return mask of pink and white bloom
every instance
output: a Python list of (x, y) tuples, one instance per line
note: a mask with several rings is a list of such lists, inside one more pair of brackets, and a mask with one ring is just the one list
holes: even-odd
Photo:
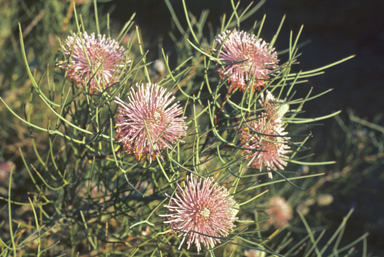
[(274, 225), (276, 228), (280, 228), (288, 224), (289, 220), (293, 219), (292, 218), (292, 209), (290, 205), (286, 202), (284, 198), (276, 196), (269, 199), (269, 206), (266, 211), (266, 212), (270, 218), (269, 223)]
[[(270, 91), (266, 90), (261, 96), (259, 102), (262, 109), (263, 109), (260, 115), (256, 116), (249, 121), (243, 124), (239, 131), (239, 135), (241, 142), (243, 148), (247, 148), (242, 152), (247, 155), (248, 165), (250, 165), (254, 168), (262, 171), (264, 166), (268, 171), (279, 169), (284, 170), (284, 166), (288, 163), (280, 158), (289, 158), (285, 155), (288, 151), (289, 147), (286, 143), (291, 138), (284, 135), (288, 134), (284, 130), (282, 119), (289, 109), (289, 104), (275, 98)], [(268, 172), (268, 176), (272, 179), (272, 173)]]
[(247, 84), (251, 83), (253, 75), (255, 77), (254, 86), (256, 86), (259, 90), (261, 86), (265, 86), (264, 80), (271, 78), (269, 77), (275, 75), (275, 69), (279, 67), (278, 64), (277, 54), (274, 48), (269, 48), (269, 44), (260, 38), (258, 40), (255, 35), (251, 35), (244, 31), (239, 32), (235, 30), (231, 31), (226, 31), (216, 37), (216, 41), (223, 46), (222, 47), (219, 56), (219, 60), (225, 64), (218, 70), (220, 79), (224, 80), (228, 78), (228, 80), (231, 84), (229, 90), (231, 91), (236, 88), (238, 88), (244, 92), (247, 88)]
[[(171, 93), (166, 93), (166, 89), (154, 84), (147, 83), (140, 86), (136, 83), (137, 91), (132, 88), (127, 103), (116, 97), (115, 102), (120, 105), (115, 121), (117, 129), (117, 141), (122, 142), (125, 150), (130, 154), (135, 154), (137, 159), (148, 156), (151, 162), (157, 154), (161, 159), (161, 151), (167, 148), (172, 149), (172, 145), (181, 140), (186, 134), (187, 127), (184, 121), (186, 117), (177, 117), (184, 113), (178, 102), (172, 104), (175, 98)], [(151, 145), (152, 140), (153, 146)]]
[[(3, 182), (4, 182), (8, 183), (9, 175), (13, 167), (15, 167), (15, 164), (11, 161), (5, 161), (4, 158), (0, 157), (0, 183)], [(14, 168), (13, 171), (15, 170)]]
[[(284, 131), (282, 125), (273, 124), (272, 122), (268, 123), (268, 118), (265, 112), (261, 114), (261, 115), (243, 125), (240, 130), (240, 137), (243, 148), (256, 150), (258, 151), (248, 150), (242, 151), (247, 155), (248, 165), (250, 165), (254, 168), (262, 171), (264, 166), (268, 170), (275, 170), (279, 169), (284, 170), (284, 166), (288, 163), (280, 158), (289, 158), (285, 155), (289, 147), (285, 142), (291, 138), (284, 136), (288, 133)], [(269, 171), (268, 175), (271, 179), (273, 174)]]
[(189, 249), (191, 244), (195, 243), (198, 252), (200, 252), (202, 243), (207, 248), (213, 248), (216, 243), (220, 243), (220, 237), (226, 237), (235, 226), (234, 223), (237, 219), (238, 205), (234, 199), (229, 194), (226, 188), (219, 185), (211, 178), (198, 178), (192, 175), (187, 178), (186, 184), (183, 189), (178, 183), (178, 189), (171, 200), (170, 205), (166, 206), (170, 214), (160, 215), (169, 218), (164, 222), (170, 224), (171, 228), (175, 230), (179, 237), (183, 237), (179, 247), (179, 250), (187, 237), (187, 249)]
[(91, 93), (98, 91), (102, 91), (109, 86), (117, 81), (119, 75), (123, 72), (130, 62), (127, 56), (126, 51), (119, 43), (112, 39), (100, 34), (96, 36), (93, 32), (90, 36), (86, 32), (76, 35), (75, 33), (67, 38), (64, 42), (62, 49), (64, 54), (69, 60), (59, 62), (59, 67), (67, 70), (67, 77), (73, 81), (78, 86), (83, 86), (89, 84)]

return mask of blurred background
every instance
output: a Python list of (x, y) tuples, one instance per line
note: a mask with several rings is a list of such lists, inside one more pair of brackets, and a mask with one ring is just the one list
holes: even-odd
[[(384, 112), (384, 0), (328, 0), (318, 1), (296, 0), (267, 0), (255, 14), (242, 24), (241, 29), (247, 30), (251, 28), (255, 20), (259, 21), (267, 14), (261, 37), (267, 42), (271, 40), (279, 25), (282, 17), (286, 15), (285, 22), (275, 46), (278, 51), (287, 49), (290, 30), (295, 36), (303, 23), (305, 25), (299, 42), (310, 42), (301, 48), (300, 65), (299, 69), (308, 70), (323, 66), (352, 55), (356, 57), (326, 71), (324, 75), (311, 78), (307, 84), (303, 86), (303, 95), (307, 94), (309, 88), (313, 86), (314, 94), (333, 88), (332, 92), (305, 105), (307, 117), (322, 116), (337, 110), (342, 110), (341, 117), (324, 121), (323, 126), (310, 128), (313, 134), (312, 147), (316, 154), (313, 160), (336, 160), (337, 164), (333, 166), (317, 167), (309, 172), (324, 172), (327, 176), (315, 185), (316, 193), (308, 192), (309, 196), (331, 195), (333, 200), (329, 205), (308, 205), (308, 220), (314, 220), (313, 226), (327, 226), (330, 231), (334, 231), (351, 208), (355, 209), (345, 232), (345, 242), (351, 242), (366, 232), (370, 233), (368, 240), (368, 250), (377, 256), (384, 256), (384, 189), (383, 154)], [(17, 22), (20, 22), (23, 29), (30, 66), (41, 72), (45, 70), (49, 61), (51, 66), (58, 48), (57, 37), (63, 40), (73, 26), (73, 19), (67, 12), (69, 1), (22, 1), (0, 0), (0, 94), (18, 113), (22, 112), (24, 104), (29, 101), (30, 85), (27, 78), (19, 50)], [(163, 0), (114, 0), (112, 1), (99, 1), (99, 11), (105, 14), (110, 13), (111, 31), (118, 31), (131, 16), (136, 13), (135, 22), (141, 29), (146, 49), (149, 49), (148, 60), (160, 59), (158, 47), (163, 47), (175, 60), (177, 53), (173, 52), (173, 42), (169, 35), (169, 28), (174, 26), (167, 6)], [(12, 117), (0, 103), (1, 132), (0, 169), (5, 169), (6, 163), (13, 162), (20, 170), (22, 165), (18, 151), (19, 147), (32, 152), (27, 129)], [(224, 13), (230, 14), (232, 9), (230, 1), (222, 0), (186, 0), (189, 11), (198, 17), (203, 9), (211, 9), (207, 21), (215, 30), (220, 27), (220, 16)], [(182, 25), (186, 27), (183, 7), (180, 0), (169, 0)], [(93, 6), (82, 0), (77, 2), (78, 8), (93, 14)], [(43, 139), (35, 137), (39, 150), (44, 150), (44, 146), (37, 143)], [(239, 7), (244, 9), (251, 1), (242, 1)], [(0, 184), (0, 189), (5, 188), (5, 184)]]
[[(255, 20), (261, 21), (263, 14), (267, 15), (261, 37), (267, 41), (271, 40), (283, 16), (287, 17), (275, 47), (278, 51), (286, 48), (291, 30), (297, 35), (301, 25), (305, 25), (300, 42), (310, 40), (309, 44), (301, 49), (302, 55), (300, 59), (303, 69), (312, 69), (346, 57), (355, 54), (355, 58), (337, 67), (327, 70), (325, 75), (313, 78), (309, 81), (313, 87), (323, 89), (334, 88), (334, 92), (327, 96), (327, 104), (321, 104), (321, 108), (315, 111), (323, 113), (335, 110), (344, 110), (351, 108), (360, 116), (370, 119), (384, 110), (384, 101), (381, 100), (384, 92), (383, 82), (384, 66), (384, 1), (380, 0), (361, 1), (355, 0), (327, 0), (314, 2), (302, 0), (266, 0), (260, 10), (242, 24), (242, 29), (250, 29)], [(170, 47), (171, 41), (168, 35), (168, 31), (171, 24), (171, 17), (166, 5), (163, 0), (145, 0), (141, 1), (115, 0), (105, 4), (106, 9), (115, 6), (110, 18), (125, 22), (135, 11), (137, 14), (136, 19), (137, 23), (143, 30), (144, 35), (153, 40), (158, 39), (165, 41), (164, 48)], [(223, 13), (231, 14), (231, 2), (222, 0), (214, 1), (193, 0), (195, 1), (186, 1), (188, 9), (197, 17), (203, 9), (210, 9), (208, 20), (215, 29), (221, 25), (219, 18)], [(171, 0), (172, 5), (182, 25), (186, 26), (182, 2), (178, 0)], [(252, 1), (241, 1), (240, 6), (244, 8)]]

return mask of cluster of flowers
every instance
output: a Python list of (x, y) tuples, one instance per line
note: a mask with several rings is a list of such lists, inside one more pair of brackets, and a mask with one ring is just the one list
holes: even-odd
[[(136, 84), (136, 89), (132, 88), (127, 103), (116, 97), (115, 101), (119, 106), (115, 121), (117, 130), (117, 141), (122, 143), (125, 151), (129, 154), (135, 154), (137, 159), (149, 158), (150, 162), (158, 158), (163, 159), (161, 154), (166, 148), (175, 151), (171, 146), (181, 141), (186, 135), (187, 127), (185, 121), (186, 117), (180, 116), (184, 113), (178, 101), (174, 103), (175, 97), (158, 85), (149, 83), (145, 85)], [(177, 183), (178, 189), (167, 207), (170, 214), (162, 215), (167, 218), (171, 228), (183, 238), (180, 248), (188, 235), (187, 243), (188, 249), (193, 242), (200, 252), (202, 243), (206, 248), (212, 248), (233, 229), (238, 209), (237, 203), (230, 195), (225, 187), (221, 186), (211, 178), (199, 178), (192, 175), (186, 179), (184, 189)], [(91, 94), (107, 90), (125, 74), (130, 61), (124, 48), (116, 41), (101, 35), (89, 34), (85, 32), (69, 36), (62, 47), (66, 60), (59, 62), (59, 67), (66, 69), (66, 76), (79, 87), (86, 86)], [(274, 75), (278, 66), (277, 54), (267, 43), (243, 31), (239, 32), (235, 30), (224, 32), (216, 38), (221, 47), (218, 58), (223, 64), (218, 71), (220, 79), (227, 80), (229, 92), (237, 88), (244, 92), (249, 87), (259, 88), (265, 85), (264, 81)], [(248, 165), (260, 170), (265, 166), (268, 170), (278, 168), (283, 169), (286, 163), (280, 159), (285, 156), (287, 146), (283, 143), (290, 138), (285, 138), (281, 119), (288, 110), (288, 104), (279, 104), (270, 92), (266, 90), (266, 95), (262, 94), (260, 104), (264, 111), (254, 119), (243, 124), (239, 134), (246, 156), (249, 161)]]
[[(238, 32), (235, 29), (233, 32), (229, 31), (224, 32), (216, 38), (217, 42), (221, 44), (221, 51), (218, 59), (225, 62), (222, 68), (218, 71), (221, 79), (227, 79), (230, 84), (228, 90), (230, 92), (234, 89), (239, 89), (243, 92), (249, 87), (260, 89), (270, 77), (275, 75), (279, 66), (276, 52), (274, 48), (269, 47), (269, 44), (254, 35), (250, 35), (244, 31)], [(248, 149), (243, 151), (249, 161), (247, 165), (252, 165), (252, 167), (261, 171), (264, 167), (268, 170), (284, 169), (287, 163), (280, 158), (287, 158), (286, 154), (289, 146), (285, 144), (290, 138), (285, 135), (283, 124), (281, 119), (289, 109), (289, 105), (282, 102), (274, 97), (270, 91), (266, 90), (261, 96), (260, 104), (263, 110), (262, 113), (253, 117), (241, 127), (239, 133), (243, 148)], [(269, 177), (272, 178), (272, 173), (268, 172)]]

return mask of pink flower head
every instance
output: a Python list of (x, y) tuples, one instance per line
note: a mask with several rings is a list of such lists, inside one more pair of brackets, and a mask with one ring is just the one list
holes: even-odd
[[(5, 161), (1, 156), (0, 158), (0, 182), (8, 182), (7, 180), (9, 179), (9, 175), (12, 169), (15, 165), (14, 163), (10, 161)], [(14, 168), (13, 171), (15, 170)]]
[(195, 176), (191, 175), (187, 180), (184, 190), (178, 184), (178, 190), (173, 197), (169, 206), (165, 206), (170, 213), (162, 216), (168, 217), (168, 221), (164, 222), (170, 224), (171, 228), (179, 232), (179, 237), (183, 237), (179, 247), (179, 250), (188, 235), (187, 245), (189, 250), (191, 244), (195, 243), (198, 252), (200, 252), (202, 243), (207, 248), (213, 248), (216, 243), (220, 243), (219, 237), (226, 237), (231, 229), (235, 226), (234, 223), (237, 219), (236, 215), (238, 211), (238, 206), (235, 200), (229, 194), (226, 188), (219, 185), (211, 178), (199, 179)]
[[(132, 88), (128, 98), (129, 102), (127, 103), (116, 97), (116, 101), (120, 106), (116, 117), (117, 137), (117, 142), (122, 142), (125, 150), (130, 154), (136, 154), (136, 158), (140, 160), (141, 158), (146, 156), (151, 157), (150, 162), (154, 159), (156, 155), (162, 158), (160, 153), (165, 147), (172, 149), (171, 144), (175, 144), (181, 137), (185, 136), (187, 127), (184, 120), (187, 117), (179, 117), (183, 112), (178, 102), (171, 105), (175, 98), (171, 93), (166, 93), (166, 89), (154, 84), (149, 84), (139, 86), (137, 83), (137, 92)], [(153, 146), (151, 145), (152, 140)]]
[(253, 76), (255, 76), (255, 84), (259, 90), (261, 86), (265, 86), (263, 81), (274, 75), (272, 69), (278, 68), (277, 62), (278, 64), (277, 54), (274, 48), (268, 48), (269, 44), (264, 41), (259, 37), (258, 41), (255, 35), (251, 35), (244, 31), (238, 32), (236, 30), (232, 31), (226, 31), (216, 37), (216, 41), (223, 45), (219, 56), (219, 60), (224, 62), (224, 66), (218, 69), (219, 75), (222, 80), (229, 78), (231, 85), (229, 89), (231, 91), (232, 89), (239, 88), (244, 92), (247, 87), (247, 83), (251, 82)]
[(69, 60), (59, 62), (59, 67), (67, 70), (67, 77), (73, 80), (78, 86), (88, 84), (90, 85), (90, 92), (101, 91), (117, 81), (120, 74), (130, 62), (126, 54), (126, 50), (114, 40), (101, 35), (97, 35), (97, 38), (93, 32), (90, 36), (85, 31), (84, 33), (74, 34), (66, 39), (63, 46), (63, 52)]
[(292, 219), (292, 209), (290, 205), (286, 202), (284, 198), (280, 197), (271, 197), (269, 201), (269, 206), (267, 210), (266, 211), (270, 218), (269, 222), (275, 226), (276, 228), (280, 228), (288, 224), (288, 221)]
[[(268, 170), (275, 170), (279, 169), (283, 170), (287, 163), (280, 158), (289, 158), (285, 155), (289, 146), (284, 143), (287, 140), (291, 138), (283, 136), (288, 133), (285, 133), (281, 124), (277, 123), (268, 122), (268, 117), (264, 111), (261, 116), (257, 116), (255, 120), (252, 120), (243, 125), (240, 130), (240, 138), (244, 148), (257, 150), (259, 151), (245, 150), (242, 152), (248, 155), (245, 158), (249, 160), (248, 165), (252, 165), (252, 168), (262, 171), (263, 165)], [(270, 178), (272, 178), (272, 174), (270, 171), (268, 174)]]

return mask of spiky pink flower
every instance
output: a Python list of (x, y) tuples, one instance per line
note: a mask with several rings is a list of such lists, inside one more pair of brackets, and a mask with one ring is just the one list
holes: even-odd
[(255, 35), (251, 35), (244, 31), (239, 32), (235, 30), (233, 31), (226, 31), (216, 37), (216, 41), (223, 45), (219, 56), (219, 60), (224, 62), (224, 66), (218, 69), (219, 75), (222, 80), (229, 78), (231, 85), (229, 89), (230, 91), (236, 88), (238, 88), (244, 92), (247, 87), (247, 83), (251, 82), (253, 76), (255, 76), (254, 86), (260, 87), (265, 85), (263, 81), (275, 75), (274, 69), (278, 68), (277, 62), (278, 64), (277, 54), (274, 48), (269, 48), (269, 44), (262, 40), (261, 38), (257, 39)]
[(112, 39), (99, 34), (97, 38), (93, 32), (90, 36), (85, 32), (77, 35), (75, 33), (67, 38), (64, 43), (62, 48), (64, 53), (68, 60), (59, 62), (59, 67), (67, 70), (67, 77), (71, 79), (79, 86), (83, 86), (89, 84), (91, 93), (104, 90), (106, 88), (117, 81), (119, 76), (130, 62), (127, 56), (126, 51), (119, 43)]
[(207, 248), (213, 248), (216, 243), (220, 243), (220, 237), (226, 237), (235, 225), (233, 224), (237, 219), (236, 215), (238, 211), (238, 206), (235, 200), (229, 194), (226, 188), (219, 185), (211, 178), (198, 179), (196, 176), (190, 175), (183, 190), (178, 184), (178, 190), (167, 207), (170, 214), (160, 216), (168, 217), (168, 221), (164, 222), (170, 224), (171, 228), (175, 230), (179, 237), (183, 237), (179, 247), (179, 250), (188, 235), (187, 245), (189, 250), (191, 244), (195, 243), (198, 252), (200, 252), (202, 243)]
[(280, 228), (288, 224), (288, 221), (292, 219), (292, 209), (290, 205), (286, 202), (284, 198), (276, 196), (269, 199), (269, 206), (266, 211), (270, 218), (269, 223), (274, 225), (276, 228)]
[[(179, 117), (183, 112), (178, 102), (171, 105), (175, 98), (171, 93), (166, 93), (166, 89), (154, 84), (147, 83), (140, 86), (136, 83), (137, 91), (132, 88), (128, 98), (129, 102), (127, 103), (116, 97), (116, 101), (120, 106), (116, 117), (117, 137), (117, 142), (122, 142), (125, 150), (130, 154), (135, 154), (137, 159), (148, 156), (151, 162), (157, 154), (161, 159), (161, 151), (166, 148), (172, 149), (172, 145), (181, 140), (179, 139), (186, 135), (187, 127), (184, 120), (187, 117)], [(151, 145), (152, 140), (153, 146)]]
[[(283, 135), (288, 134), (284, 130), (281, 124), (274, 124), (271, 122), (268, 123), (268, 117), (264, 111), (261, 115), (243, 125), (240, 130), (240, 136), (242, 147), (247, 148), (242, 152), (247, 155), (245, 159), (249, 160), (248, 165), (252, 165), (252, 168), (262, 171), (264, 166), (268, 170), (275, 170), (279, 169), (283, 170), (287, 163), (287, 162), (280, 158), (289, 158), (285, 155), (289, 147), (285, 142), (291, 138)], [(272, 178), (272, 174), (270, 171), (268, 174), (270, 178)], [(247, 149), (254, 149), (255, 151)]]

